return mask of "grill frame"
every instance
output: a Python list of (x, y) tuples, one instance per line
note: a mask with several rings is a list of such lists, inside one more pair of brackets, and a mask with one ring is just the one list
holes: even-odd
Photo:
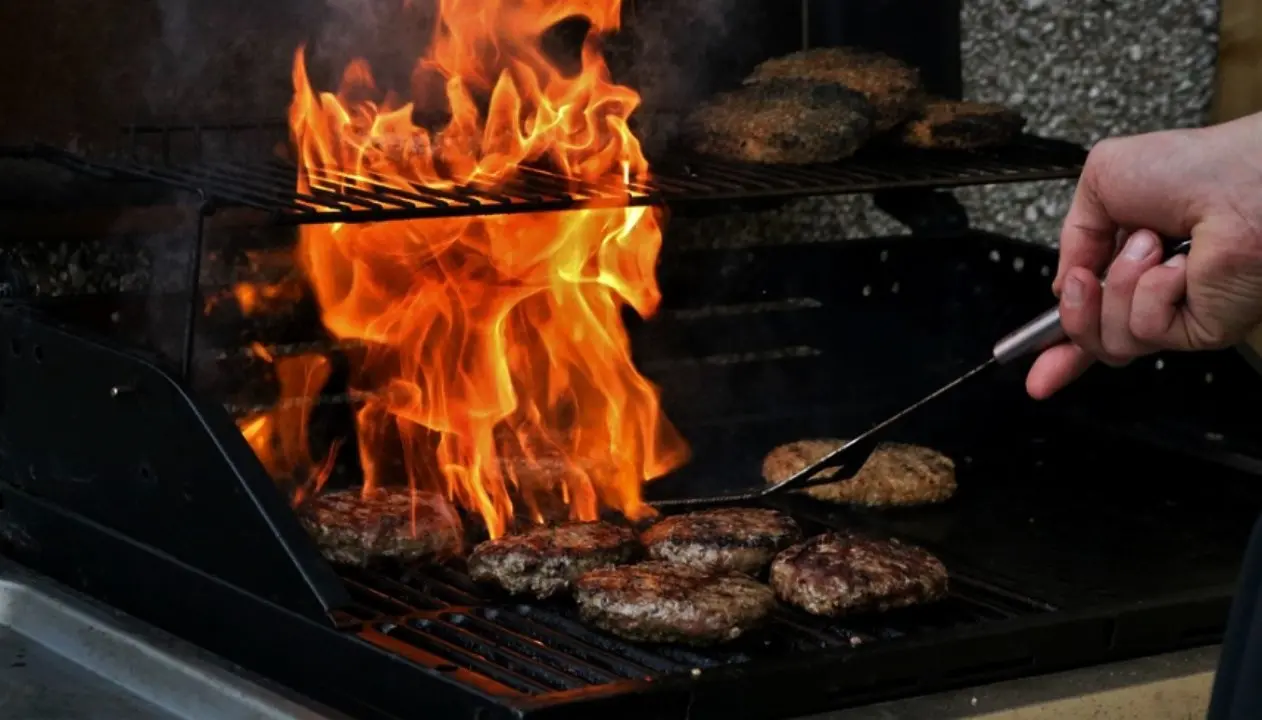
[[(590, 717), (595, 711), (614, 717), (717, 717), (801, 714), (1214, 641), (1221, 630), (1232, 588), (1207, 586), (1143, 600), (1090, 598), (1073, 607), (875, 643), (704, 669), (698, 678), (679, 671), (649, 680), (628, 680), (531, 696), (504, 695), (501, 688), (467, 669), (446, 670), (442, 659), (432, 655), (419, 667), (401, 661), (388, 642), (354, 639), (359, 628), (349, 605), (339, 604), (326, 619), (265, 596), (267, 588), (247, 587), (188, 562), (173, 562), (170, 549), (145, 542), (118, 525), (115, 508), (67, 503), (41, 483), (74, 481), (62, 468), (45, 464), (28, 483), (14, 483), (22, 466), (6, 444), (0, 490), (6, 504), (0, 520), (7, 551), (26, 564), (237, 662), (265, 673), (324, 702), (368, 718), (406, 717), (423, 699), (437, 715), (469, 717)], [(75, 372), (92, 379), (102, 398), (129, 373), (127, 366), (101, 367), (78, 335), (66, 335), (60, 347), (40, 339), (50, 329), (28, 313), (11, 307), (0, 314), (0, 340), (43, 343), (44, 361), (6, 359), (4, 398), (8, 417), (30, 417), (39, 403), (66, 393), (64, 356), (81, 358)], [(1031, 280), (1001, 269), (1018, 253), (1030, 263), (1051, 258), (1051, 252), (981, 235), (970, 261), (985, 263), (986, 241), (1008, 254), (992, 260), (997, 274), (1011, 277), (1016, 314), (1046, 293), (1030, 294)], [(829, 270), (818, 263), (805, 266), (801, 282), (826, 279), (858, 293), (859, 282), (885, 282), (888, 276), (845, 265)], [(951, 552), (951, 542), (926, 542), (966, 584), (981, 571)], [(205, 415), (221, 417), (204, 430), (221, 446), (245, 445), (218, 408), (205, 408)], [(896, 519), (887, 524), (878, 516), (846, 515), (845, 522), (907, 538)], [(135, 472), (109, 479), (119, 493), (150, 493)], [(178, 436), (151, 434), (148, 453), (187, 446)], [(100, 414), (101, 433), (135, 434), (117, 415)], [(950, 240), (897, 240), (909, 255)], [(313, 554), (308, 538), (262, 537)], [(252, 455), (229, 452), (238, 472), (258, 463)], [(313, 655), (340, 659), (334, 663), (313, 673), (308, 662)], [(73, 440), (52, 435), (45, 444), (49, 456)], [(853, 253), (876, 253), (882, 242), (864, 240)], [(1139, 386), (1152, 381), (1135, 367), (1126, 373)], [(761, 258), (747, 258), (743, 267), (770, 272)], [(1193, 359), (1179, 375), (1195, 375), (1203, 365)], [(204, 532), (240, 524), (222, 517)], [(73, 393), (98, 394), (88, 386), (74, 385)], [(281, 515), (269, 514), (263, 523), (283, 522)], [(12, 392), (14, 386), (34, 388), (26, 394)], [(982, 583), (999, 582), (988, 570)], [(234, 512), (257, 512), (243, 503)]]
[(836, 163), (796, 166), (772, 166), (741, 163), (680, 153), (652, 164), (652, 180), (631, 185), (629, 194), (570, 181), (535, 168), (523, 168), (518, 179), (501, 188), (418, 189), (410, 193), (381, 186), (378, 193), (328, 191), (304, 195), (296, 191), (297, 168), (292, 163), (260, 150), (258, 135), (269, 136), (277, 131), (273, 123), (204, 126), (150, 126), (133, 128), (128, 151), (113, 157), (89, 158), (51, 147), (37, 146), (33, 154), (78, 172), (109, 179), (154, 183), (176, 191), (198, 193), (213, 208), (245, 208), (264, 213), (272, 223), (285, 225), (374, 222), (642, 206), (666, 206), (686, 212), (815, 196), (897, 192), (1076, 178), (1087, 155), (1080, 145), (1025, 134), (1009, 145), (976, 151), (930, 151), (886, 145), (868, 147), (849, 160)]

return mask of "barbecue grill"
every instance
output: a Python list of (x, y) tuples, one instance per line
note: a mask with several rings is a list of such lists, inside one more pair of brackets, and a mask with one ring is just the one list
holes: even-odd
[[(436, 567), (369, 569), (332, 566), (323, 559), (233, 420), (273, 404), (254, 346), (274, 358), (318, 350), (336, 365), (314, 420), (317, 443), (342, 433), (356, 398), (338, 378), (355, 347), (330, 341), (309, 298), (279, 320), (253, 320), (211, 302), (248, 268), (246, 251), (285, 255), (295, 225), (564, 210), (581, 206), (666, 205), (676, 226), (704, 222), (707, 213), (813, 195), (867, 193), (913, 231), (907, 236), (742, 249), (672, 248), (668, 238), (658, 274), (665, 304), (652, 320), (627, 319), (637, 365), (662, 390), (664, 408), (694, 449), (690, 464), (647, 487), (650, 497), (714, 494), (756, 485), (762, 456), (779, 442), (856, 433), (983, 359), (994, 340), (1049, 306), (1055, 251), (972, 229), (945, 187), (1075, 177), (1086, 154), (1079, 146), (1033, 136), (987, 152), (951, 153), (875, 148), (843, 164), (774, 170), (688, 157), (655, 164), (654, 180), (619, 196), (535, 172), (496, 190), (295, 192), (294, 168), (270, 154), (283, 125), (244, 123), (219, 126), (135, 126), (120, 154), (93, 158), (37, 146), (15, 153), (23, 162), (72, 169), (82, 196), (149, 211), (186, 237), (185, 284), (140, 294), (46, 297), (17, 291), (0, 309), (0, 540), (6, 556), (355, 717), (785, 717), (1215, 642), (1221, 635), (1241, 553), (1262, 503), (1262, 449), (1234, 406), (1256, 406), (1262, 382), (1235, 352), (1150, 358), (1122, 371), (1095, 371), (1054, 401), (1028, 401), (1016, 367), (971, 383), (897, 429), (899, 438), (935, 446), (958, 460), (959, 494), (939, 507), (873, 511), (833, 507), (799, 496), (770, 500), (812, 531), (845, 527), (916, 542), (939, 556), (951, 571), (950, 597), (933, 605), (826, 622), (783, 607), (765, 629), (717, 649), (631, 643), (581, 625), (568, 601), (522, 603), (473, 584), (458, 560)], [(332, 482), (354, 484), (359, 469), (342, 461)]]

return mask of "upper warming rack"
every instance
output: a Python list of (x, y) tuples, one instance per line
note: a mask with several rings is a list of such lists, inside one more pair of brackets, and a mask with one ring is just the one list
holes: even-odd
[[(797, 166), (753, 165), (696, 156), (653, 163), (653, 180), (623, 193), (585, 185), (542, 171), (523, 168), (514, 182), (501, 187), (402, 190), (379, 183), (373, 190), (299, 192), (296, 187), (297, 167), (285, 160), (240, 161), (243, 133), (272, 127), (263, 125), (217, 126), (141, 128), (133, 131), (130, 151), (110, 159), (87, 158), (49, 149), (45, 155), (58, 162), (97, 175), (153, 181), (172, 188), (199, 192), (218, 207), (245, 207), (267, 212), (279, 223), (358, 222), (567, 210), (582, 207), (721, 204), (921, 188), (937, 188), (1072, 178), (1079, 174), (1086, 155), (1081, 146), (1026, 135), (1006, 146), (970, 152), (928, 151), (894, 147), (870, 148), (842, 163)], [(213, 159), (207, 147), (234, 148), (229, 159)], [(181, 159), (172, 147), (181, 142), (192, 149), (190, 160)], [(141, 139), (157, 139), (156, 146), (139, 153)]]

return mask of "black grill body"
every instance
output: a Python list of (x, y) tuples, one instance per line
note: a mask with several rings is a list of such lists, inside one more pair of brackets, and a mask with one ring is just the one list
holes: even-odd
[[(225, 379), (244, 376), (233, 342), (261, 342), (273, 353), (326, 346), (313, 316), (288, 318), (282, 326), (217, 327), (201, 314), (207, 286), (165, 301), (178, 341), (164, 348), (153, 342), (152, 297), (9, 301), (0, 314), (4, 370), (0, 383), (0, 523), (6, 552), (51, 576), (338, 708), (363, 717), (787, 717), (945, 688), (1213, 642), (1219, 637), (1247, 532), (1262, 505), (1256, 435), (1233, 406), (1256, 406), (1262, 383), (1234, 352), (1152, 358), (1121, 371), (1096, 370), (1065, 395), (1040, 405), (1024, 398), (1019, 368), (987, 376), (897, 430), (900, 438), (939, 446), (959, 462), (959, 494), (939, 507), (876, 512), (839, 509), (796, 497), (774, 501), (810, 528), (852, 527), (921, 544), (941, 557), (952, 572), (952, 595), (939, 605), (824, 622), (784, 608), (763, 632), (717, 650), (635, 645), (582, 627), (567, 602), (523, 604), (474, 586), (458, 564), (390, 573), (329, 567), (320, 557), (232, 422), (231, 413), (267, 400)], [(993, 340), (1048, 306), (1053, 251), (970, 230), (934, 234), (928, 222), (916, 237), (734, 250), (665, 251), (659, 271), (665, 304), (655, 319), (629, 321), (637, 363), (662, 389), (666, 410), (694, 447), (694, 462), (649, 487), (650, 496), (716, 492), (756, 484), (761, 456), (781, 441), (855, 433), (984, 358)], [(199, 205), (187, 237), (216, 254), (208, 205)], [(193, 343), (192, 318), (222, 346)], [(284, 231), (251, 236), (264, 245), (283, 243)], [(327, 412), (346, 415), (348, 403), (331, 396)]]

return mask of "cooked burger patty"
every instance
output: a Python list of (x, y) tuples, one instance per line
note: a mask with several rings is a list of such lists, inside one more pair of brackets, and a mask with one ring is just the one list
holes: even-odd
[(923, 549), (894, 540), (878, 540), (851, 533), (835, 532), (817, 536), (781, 552), (771, 564), (770, 580), (778, 598), (815, 615), (833, 617), (863, 611), (881, 611), (940, 599), (947, 593), (948, 577), (946, 569), (938, 559)]
[(298, 509), (300, 521), (329, 561), (364, 566), (383, 559), (403, 561), (433, 560), (457, 554), (463, 547), (463, 534), (459, 518), (443, 497), (432, 493), (414, 492), (407, 488), (377, 488), (365, 497), (361, 489), (335, 491), (315, 496)]
[(902, 142), (917, 147), (936, 149), (973, 149), (1005, 144), (1013, 140), (1022, 130), (1026, 121), (1019, 113), (998, 104), (967, 101), (935, 100), (924, 105), (913, 119), (907, 123), (902, 132)]
[(796, 52), (766, 61), (757, 66), (746, 82), (757, 83), (773, 79), (791, 78), (811, 81), (817, 84), (836, 84), (861, 93), (875, 109), (875, 131), (881, 132), (891, 129), (911, 117), (920, 105), (923, 91), (918, 70), (887, 55), (846, 48), (816, 48)]
[(774, 594), (770, 588), (741, 573), (707, 571), (680, 564), (651, 561), (640, 564), (598, 569), (585, 574), (575, 582), (575, 596), (583, 621), (628, 639), (650, 642), (679, 642), (696, 645), (703, 645), (735, 639), (763, 621), (775, 606)]
[[(846, 480), (806, 488), (801, 491), (821, 501), (874, 507), (916, 505), (942, 502), (953, 496), (957, 487), (954, 462), (942, 453), (923, 446), (900, 443), (880, 443), (855, 476)], [(809, 439), (789, 443), (773, 449), (764, 459), (762, 473), (768, 483), (778, 483), (846, 443), (844, 439)], [(824, 478), (834, 473), (835, 469), (824, 469), (817, 475)]]
[(764, 569), (777, 552), (800, 540), (802, 531), (791, 517), (771, 509), (747, 508), (720, 508), (664, 518), (641, 535), (640, 539), (651, 558), (712, 571), (735, 571), (755, 576)]
[(634, 533), (629, 529), (603, 522), (576, 522), (548, 527), (537, 527), (520, 534), (508, 535), (481, 543), (475, 547), (468, 559), (468, 570), (471, 577), (480, 582), (494, 583), (510, 593), (545, 599), (568, 589), (575, 578), (591, 569), (624, 563), (632, 560), (638, 547)]
[(799, 80), (774, 79), (719, 95), (688, 116), (683, 133), (697, 152), (747, 162), (796, 164), (834, 162), (852, 155), (871, 135), (874, 110), (861, 94), (838, 85), (825, 85)]

